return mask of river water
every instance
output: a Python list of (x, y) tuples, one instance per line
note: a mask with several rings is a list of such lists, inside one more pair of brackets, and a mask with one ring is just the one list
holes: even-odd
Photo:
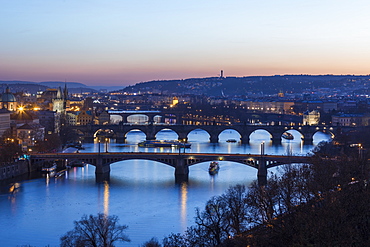
[[(249, 185), (256, 177), (256, 169), (247, 166), (231, 162), (220, 162), (221, 167), (219, 173), (213, 177), (208, 174), (208, 163), (197, 164), (189, 168), (189, 183), (175, 184), (174, 168), (157, 162), (141, 160), (129, 160), (115, 163), (111, 165), (110, 181), (99, 184), (95, 182), (95, 167), (90, 165), (80, 168), (72, 168), (62, 177), (57, 178), (41, 175), (33, 179), (0, 185), (0, 220), (1, 224), (0, 237), (1, 246), (20, 246), (24, 245), (39, 246), (59, 246), (61, 236), (68, 231), (73, 229), (73, 221), (78, 220), (85, 214), (106, 213), (110, 215), (117, 215), (120, 219), (119, 223), (128, 226), (127, 233), (132, 242), (116, 246), (139, 246), (153, 237), (160, 241), (171, 232), (182, 233), (189, 226), (194, 224), (195, 207), (203, 209), (207, 200), (216, 195), (222, 195), (231, 185), (242, 184)], [(284, 154), (305, 155), (311, 151), (318, 142), (330, 139), (327, 135), (318, 132), (314, 137), (314, 145), (303, 145), (299, 138), (299, 134), (293, 132), (294, 140), (282, 140), (281, 145), (272, 145), (269, 141), (269, 136), (266, 132), (258, 131), (252, 134), (250, 144), (228, 143), (227, 139), (239, 139), (238, 134), (230, 129), (220, 134), (219, 144), (211, 144), (207, 133), (197, 129), (188, 135), (189, 142), (193, 145), (185, 152), (232, 153), (243, 153), (260, 154), (260, 143), (265, 141), (265, 154)], [(100, 143), (100, 149), (98, 143), (85, 143), (83, 152), (127, 151), (132, 152), (179, 152), (175, 148), (141, 148), (136, 145), (140, 141), (145, 140), (145, 134), (134, 131), (129, 133), (125, 144), (119, 144), (112, 142)], [(169, 131), (163, 131), (157, 134), (157, 139), (166, 140), (172, 140), (177, 138), (176, 133)]]

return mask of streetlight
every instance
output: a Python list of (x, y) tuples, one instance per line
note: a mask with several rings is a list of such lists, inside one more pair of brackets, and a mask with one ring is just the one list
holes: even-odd
[(350, 147), (357, 147), (358, 149), (358, 155), (361, 160), (362, 152), (362, 150), (363, 148), (361, 143), (357, 143), (355, 144), (351, 144)]
[(360, 160), (362, 157), (362, 147), (363, 149), (361, 142), (358, 146), (359, 158)]
[(108, 140), (110, 139), (106, 138), (105, 139), (105, 151), (107, 154), (108, 150)]
[(264, 140), (262, 143), (261, 141), (261, 156), (265, 155), (264, 154), (265, 144)]

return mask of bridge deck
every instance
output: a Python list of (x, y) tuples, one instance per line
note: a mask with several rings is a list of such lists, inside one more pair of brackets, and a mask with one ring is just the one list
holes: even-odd
[(161, 162), (175, 167), (176, 160), (184, 160), (188, 166), (203, 162), (212, 161), (231, 161), (251, 166), (257, 168), (258, 163), (263, 159), (266, 163), (267, 167), (271, 167), (283, 164), (294, 163), (309, 163), (310, 157), (308, 156), (294, 156), (272, 155), (245, 154), (213, 153), (159, 153), (137, 152), (111, 152), (107, 153), (48, 153), (31, 155), (31, 160), (60, 159), (68, 159), (73, 160), (75, 159), (87, 161), (94, 161), (93, 166), (97, 159), (103, 160), (103, 163), (112, 163), (123, 160), (138, 159), (146, 159)]

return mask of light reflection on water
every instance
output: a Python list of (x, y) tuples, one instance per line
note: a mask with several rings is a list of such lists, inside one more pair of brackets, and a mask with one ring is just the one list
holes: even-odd
[[(194, 223), (195, 207), (203, 208), (207, 200), (213, 196), (222, 194), (232, 185), (240, 183), (248, 185), (256, 178), (256, 169), (232, 162), (220, 161), (220, 172), (215, 176), (209, 176), (208, 171), (208, 163), (197, 164), (189, 168), (189, 182), (178, 185), (174, 183), (174, 168), (157, 162), (143, 160), (120, 161), (111, 165), (111, 174), (109, 183), (96, 184), (95, 179), (95, 167), (88, 165), (82, 168), (71, 168), (64, 177), (58, 178), (45, 176), (40, 178), (17, 183), (16, 188), (10, 189), (12, 185), (5, 185), (0, 191), (0, 221), (3, 227), (0, 236), (2, 246), (18, 246), (22, 245), (41, 246), (58, 246), (60, 236), (73, 228), (73, 221), (78, 220), (85, 214), (105, 213), (111, 215), (118, 215), (121, 224), (129, 225), (127, 232), (132, 242), (123, 246), (138, 246), (155, 236), (160, 240), (172, 232), (183, 232), (186, 228)], [(260, 141), (265, 141), (265, 154), (282, 154), (291, 153), (303, 155), (310, 151), (314, 146), (302, 145), (302, 141), (291, 141), (283, 140), (281, 145), (272, 145), (265, 133), (258, 133), (254, 135), (250, 144), (226, 143), (229, 138), (239, 138), (233, 133), (220, 136), (220, 144), (208, 144), (209, 136), (200, 131), (189, 134), (189, 140), (193, 146), (185, 152), (251, 153), (256, 154), (260, 153)], [(128, 134), (127, 144), (117, 144), (112, 141), (107, 144), (108, 151), (150, 152), (179, 152), (176, 149), (140, 148), (135, 144), (146, 138), (138, 132)], [(97, 143), (84, 144), (86, 149), (81, 152), (98, 151)], [(175, 139), (172, 132), (159, 133), (159, 138), (168, 140)], [(326, 137), (317, 133), (314, 143)]]

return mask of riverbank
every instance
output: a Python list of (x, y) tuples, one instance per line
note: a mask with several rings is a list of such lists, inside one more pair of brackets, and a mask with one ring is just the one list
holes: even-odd
[(18, 160), (12, 163), (1, 163), (0, 166), (0, 181), (11, 179), (27, 174), (31, 173), (32, 172), (32, 168), (29, 162), (29, 160)]

